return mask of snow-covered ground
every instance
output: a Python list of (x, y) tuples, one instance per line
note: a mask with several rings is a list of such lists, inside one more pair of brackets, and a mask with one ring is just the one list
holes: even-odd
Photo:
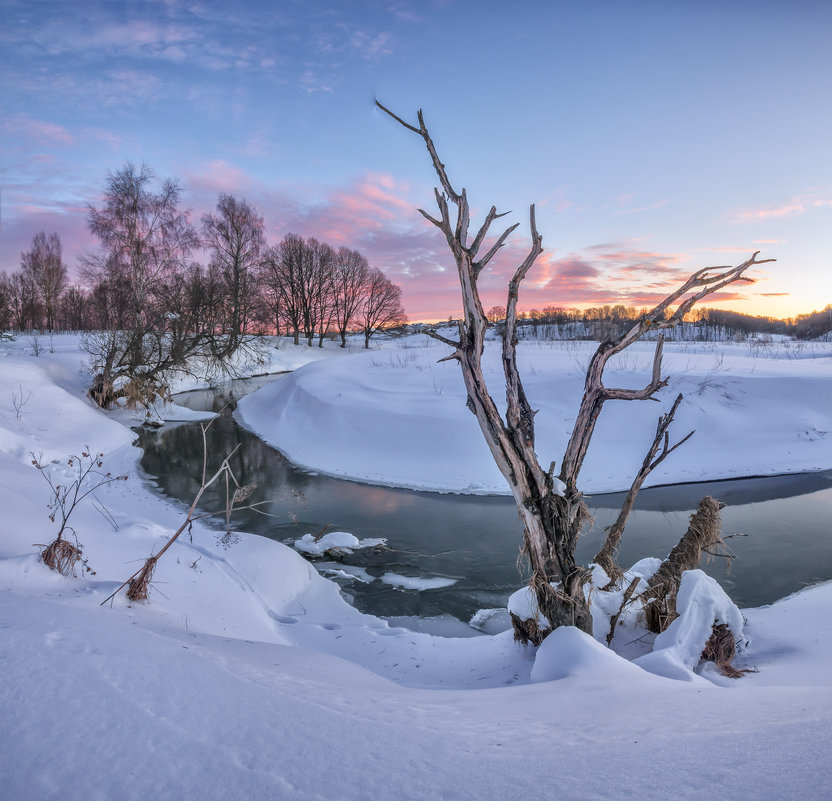
[[(736, 681), (674, 663), (675, 680), (665, 667), (631, 663), (574, 630), (560, 629), (537, 650), (514, 644), (509, 633), (456, 640), (412, 632), (357, 612), (298, 553), (273, 541), (242, 535), (238, 543), (226, 548), (214, 530), (198, 524), (159, 561), (149, 604), (98, 605), (180, 525), (185, 511), (143, 484), (125, 413), (103, 414), (86, 400), (77, 338), (55, 337), (55, 352), (31, 356), (24, 341), (0, 345), (0, 737), (0, 796), (10, 799), (525, 799), (542, 796), (563, 799), (819, 799), (828, 797), (832, 727), (832, 583), (815, 587), (769, 607), (744, 611), (748, 644), (736, 664), (759, 670)], [(766, 456), (753, 472), (828, 466), (828, 358), (794, 370), (794, 361), (748, 363), (738, 375), (728, 356), (690, 406), (721, 409), (722, 440)], [(411, 374), (424, 372), (432, 395), (460, 400), (453, 371), (410, 370), (411, 349), (394, 348), (355, 355), (327, 349), (329, 372), (313, 364), (274, 386), (302, 387), (310, 376), (320, 383), (319, 426), (304, 434), (310, 448), (331, 435), (338, 391), (353, 410), (362, 390), (379, 419), (375, 435), (390, 431), (393, 419), (425, 420)], [(65, 459), (86, 446), (103, 454), (104, 469), (131, 476), (96, 493), (111, 521), (91, 503), (80, 505), (71, 520), (94, 574), (64, 579), (38, 562), (36, 543), (47, 543), (57, 530), (47, 515), (48, 486), (31, 463), (30, 451), (50, 462), (55, 475), (70, 472)], [(809, 436), (795, 444), (795, 464), (774, 449), (786, 435), (782, 419), (799, 417)], [(535, 400), (544, 397), (546, 346), (526, 355)], [(679, 381), (699, 381), (714, 354), (671, 354), (690, 366)], [(288, 346), (272, 354), (271, 371), (322, 354)], [(767, 411), (757, 413), (743, 385), (760, 380), (780, 385), (764, 398)], [(717, 595), (695, 581), (685, 595), (687, 605), (712, 604)], [(652, 429), (659, 404), (638, 404), (649, 409), (643, 424)], [(451, 472), (434, 455), (438, 487)], [(381, 396), (375, 388), (384, 373), (395, 381)], [(827, 391), (827, 405), (813, 404), (804, 395)], [(252, 409), (275, 390), (268, 386), (252, 398)], [(768, 446), (735, 435), (735, 423)], [(406, 461), (382, 449), (390, 469)], [(442, 353), (419, 348), (428, 365)], [(627, 364), (623, 373), (637, 381), (639, 367)], [(735, 415), (731, 399), (747, 404)], [(466, 484), (488, 484), (476, 475)]]
[[(438, 361), (451, 349), (422, 335), (405, 339), (393, 347), (307, 365), (286, 378), (241, 400), (236, 415), (240, 422), (286, 454), (295, 463), (336, 476), (401, 487), (481, 494), (508, 494), (508, 488), (491, 457), (474, 416), (468, 410), (458, 364)], [(677, 440), (694, 428), (695, 436), (650, 474), (648, 485), (832, 469), (832, 346), (806, 346), (805, 350), (726, 343), (670, 343), (665, 346), (664, 373), (672, 380), (659, 396), (663, 403), (610, 401), (605, 404), (581, 476), (581, 488), (588, 493), (627, 490), (653, 436), (658, 418), (680, 392), (685, 395), (670, 433)], [(580, 403), (586, 365), (597, 344), (589, 342), (522, 342), (518, 349), (520, 369), (536, 416), (536, 443), (541, 465), (561, 458)], [(650, 382), (653, 350), (651, 343), (637, 343), (608, 367), (606, 385), (639, 388)], [(483, 360), (495, 402), (505, 403), (498, 343), (489, 341)]]

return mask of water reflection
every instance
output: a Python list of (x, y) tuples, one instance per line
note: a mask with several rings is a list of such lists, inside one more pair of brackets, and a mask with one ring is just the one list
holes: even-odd
[[(521, 528), (512, 498), (446, 495), (370, 486), (319, 475), (299, 469), (234, 422), (228, 407), (209, 429), (209, 473), (217, 468), (226, 454), (242, 443), (230, 463), (241, 483), (255, 482), (259, 488), (253, 500), (270, 499), (263, 509), (269, 517), (243, 510), (235, 518), (235, 528), (290, 543), (306, 532), (316, 533), (328, 524), (362, 538), (385, 537), (389, 547), (382, 552), (356, 553), (349, 563), (363, 567), (371, 580), (391, 571), (408, 576), (455, 578), (457, 582), (448, 588), (423, 591), (403, 590), (376, 581), (364, 582), (341, 577), (337, 580), (359, 609), (385, 616), (451, 614), (465, 622), (480, 608), (500, 607), (521, 581), (516, 568)], [(728, 540), (736, 560), (716, 559), (704, 568), (719, 580), (740, 606), (767, 604), (814, 581), (832, 579), (832, 540), (829, 523), (832, 506), (832, 472), (657, 488), (642, 491), (624, 537), (618, 559), (626, 566), (645, 556), (666, 556), (686, 528), (689, 516), (702, 496), (708, 493), (730, 504), (723, 512), (724, 534), (749, 534)], [(198, 490), (202, 469), (202, 435), (198, 424), (185, 424), (141, 434), (144, 469), (165, 493), (189, 504)], [(597, 495), (589, 500), (596, 520), (592, 529), (579, 543), (578, 561), (589, 561), (599, 546), (604, 528), (614, 522), (623, 494)], [(193, 408), (222, 408), (230, 397), (218, 398), (212, 393), (189, 393), (186, 402)], [(225, 487), (206, 492), (205, 510), (224, 507)], [(249, 385), (231, 387), (237, 398), (251, 389)]]

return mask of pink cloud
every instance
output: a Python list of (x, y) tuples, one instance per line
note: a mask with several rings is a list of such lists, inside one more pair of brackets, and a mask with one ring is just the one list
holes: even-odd
[(18, 114), (9, 118), (2, 123), (2, 130), (8, 134), (22, 136), (43, 144), (56, 145), (71, 145), (75, 143), (75, 139), (67, 129), (57, 124), (42, 120), (35, 119), (25, 114)]
[(741, 210), (734, 213), (733, 218), (734, 222), (754, 222), (800, 216), (810, 211), (832, 206), (832, 198), (822, 197), (810, 194), (793, 197), (788, 201), (778, 206), (765, 207)]

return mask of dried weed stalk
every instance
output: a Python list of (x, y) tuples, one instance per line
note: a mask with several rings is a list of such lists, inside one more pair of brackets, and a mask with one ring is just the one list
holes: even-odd
[[(51, 472), (42, 455), (31, 453), (33, 466), (39, 471), (49, 485), (51, 493), (48, 505), (50, 512), (49, 517), (52, 522), (61, 521), (56, 538), (49, 545), (42, 546), (41, 559), (48, 567), (66, 576), (75, 575), (75, 566), (80, 561), (87, 572), (93, 572), (82, 555), (82, 549), (74, 529), (68, 522), (76, 507), (87, 497), (100, 488), (128, 478), (126, 474), (118, 475), (103, 471), (103, 453), (93, 453), (88, 446), (81, 454), (68, 457), (67, 464), (73, 477), (64, 483), (56, 483)], [(71, 532), (74, 543), (65, 538)]]
[[(230, 520), (232, 512), (244, 509), (260, 511), (257, 507), (269, 502), (265, 501), (251, 504), (239, 505), (250, 497), (257, 485), (253, 483), (241, 485), (228, 462), (239, 448), (239, 444), (225, 457), (217, 471), (209, 478), (207, 469), (208, 457), (207, 432), (214, 420), (206, 425), (201, 424), (203, 443), (203, 466), (201, 484), (182, 524), (168, 540), (159, 552), (147, 558), (141, 567), (104, 600), (101, 605), (108, 603), (126, 586), (126, 597), (131, 601), (143, 602), (148, 600), (148, 594), (154, 571), (159, 560), (185, 530), (190, 529), (194, 521), (220, 514), (225, 514), (225, 536), (229, 538), (232, 534)], [(196, 513), (197, 507), (207, 489), (223, 478), (226, 484), (226, 501), (225, 508), (218, 512)]]

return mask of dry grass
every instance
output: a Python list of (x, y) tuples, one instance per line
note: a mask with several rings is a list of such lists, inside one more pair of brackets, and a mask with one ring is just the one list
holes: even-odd
[(730, 678), (740, 678), (750, 670), (734, 668), (732, 662), (736, 654), (736, 642), (733, 634), (726, 624), (713, 625), (713, 631), (702, 652), (701, 657), (703, 661), (713, 662), (723, 675)]
[(513, 613), (510, 612), (511, 619), (514, 632), (514, 640), (525, 645), (530, 643), (536, 646), (541, 644), (551, 631), (549, 628), (541, 629), (535, 619), (522, 620)]
[(81, 548), (65, 539), (59, 537), (46, 546), (40, 555), (41, 560), (52, 570), (56, 570), (65, 576), (75, 576), (75, 566), (80, 562), (84, 565), (87, 571), (91, 572), (82, 557), (82, 552)]
[(127, 587), (126, 596), (130, 601), (139, 602), (144, 602), (148, 600), (148, 592), (156, 562), (156, 558), (149, 557), (142, 568), (127, 582)]

